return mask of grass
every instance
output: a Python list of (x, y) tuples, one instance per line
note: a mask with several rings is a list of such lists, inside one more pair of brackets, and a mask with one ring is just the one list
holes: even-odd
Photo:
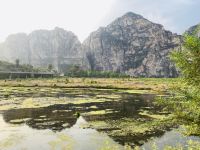
[[(125, 93), (132, 94), (136, 93), (139, 94), (152, 93), (162, 95), (172, 86), (180, 80), (178, 79), (171, 79), (137, 78), (85, 78), (68, 78), (62, 77), (64, 78), (41, 79), (37, 79), (9, 80), (5, 82), (4, 80), (0, 80), (0, 99), (1, 97), (0, 106), (0, 110), (4, 110), (18, 108), (30, 108), (45, 107), (49, 105), (56, 104), (65, 104), (69, 103), (80, 104), (88, 102), (101, 102), (111, 100), (118, 100), (122, 97), (118, 93)], [(72, 101), (69, 99), (65, 99), (59, 98), (59, 95), (62, 95), (66, 97), (73, 96), (82, 96), (82, 98), (76, 99)], [(83, 98), (86, 93), (90, 95), (94, 94), (97, 96), (93, 99)], [(107, 95), (103, 94), (97, 91), (111, 91)], [(45, 99), (40, 99), (37, 97), (45, 97)]]
[(149, 91), (151, 90), (159, 92), (165, 91), (170, 87), (168, 86), (172, 86), (177, 83), (180, 79), (175, 79), (169, 78), (171, 79), (163, 78), (83, 78), (69, 78), (61, 77), (63, 78), (42, 79), (42, 78), (38, 79), (14, 80), (9, 80), (5, 82), (5, 80), (0, 80), (0, 86), (3, 87), (39, 87), (60, 88), (89, 88), (87, 87), (96, 88), (104, 88), (111, 89), (109, 88), (120, 89), (143, 90), (147, 90)]

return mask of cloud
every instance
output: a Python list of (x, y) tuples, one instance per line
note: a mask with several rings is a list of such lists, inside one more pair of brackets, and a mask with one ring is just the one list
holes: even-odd
[(196, 3), (195, 2), (195, 0), (173, 0), (173, 2), (180, 4), (188, 5)]
[(108, 15), (109, 17), (104, 18), (103, 23), (107, 24), (111, 22), (111, 18), (115, 18), (120, 16), (129, 11), (131, 11), (139, 14), (153, 22), (161, 24), (165, 27), (165, 29), (173, 31), (181, 34), (182, 33), (189, 27), (199, 22), (200, 20), (199, 10), (200, 2), (199, 0), (115, 0), (115, 4), (112, 8), (112, 9)]
[(182, 33), (185, 30), (190, 26), (197, 24), (200, 20), (199, 9), (200, 4), (200, 0), (0, 0), (0, 16), (1, 20), (0, 31), (0, 39), (1, 41), (7, 37), (10, 33), (24, 32), (28, 33), (36, 29), (52, 29), (57, 26), (61, 27), (67, 30), (70, 30), (76, 34), (82, 42), (92, 31), (97, 29), (100, 26), (105, 26), (112, 22), (116, 18), (121, 16), (127, 12), (130, 11), (140, 14), (151, 21), (164, 25), (165, 28), (174, 32)]
[(95, 30), (99, 25), (99, 21), (102, 20), (111, 8), (114, 0), (0, 0), (0, 16), (1, 20), (0, 31), (0, 40), (5, 39), (10, 33), (24, 32), (28, 33), (34, 30), (39, 29), (52, 29), (57, 26), (61, 27), (67, 30), (71, 30), (73, 32), (78, 36), (81, 41), (87, 37), (89, 33)]

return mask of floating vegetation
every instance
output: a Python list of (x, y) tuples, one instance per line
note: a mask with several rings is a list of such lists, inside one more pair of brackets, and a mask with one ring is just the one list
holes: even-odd
[[(106, 143), (104, 143), (100, 149), (122, 149), (117, 143), (123, 144), (123, 149), (130, 149), (139, 146), (143, 144), (153, 137), (161, 135), (166, 131), (178, 126), (171, 115), (161, 109), (154, 104), (154, 99), (156, 95), (160, 95), (164, 96), (167, 88), (162, 79), (141, 79), (141, 82), (137, 79), (93, 79), (86, 79), (61, 78), (56, 80), (43, 79), (39, 80), (24, 80), (20, 81), (20, 85), (13, 81), (8, 87), (10, 81), (2, 82), (0, 80), (0, 85), (4, 85), (0, 89), (0, 108), (4, 121), (10, 125), (15, 125), (19, 126), (22, 124), (29, 127), (32, 130), (38, 130), (51, 132), (55, 136), (57, 137), (47, 142), (50, 149), (73, 149), (74, 144), (74, 140), (71, 136), (76, 130), (81, 129), (80, 134), (87, 131), (88, 135), (91, 131), (98, 131), (107, 135), (116, 142)], [(10, 144), (5, 142), (0, 142), (4, 147), (14, 144), (11, 142)], [(86, 122), (85, 124), (78, 126), (82, 118)], [(166, 81), (172, 86), (174, 79)], [(67, 134), (68, 130), (73, 130), (73, 133)]]

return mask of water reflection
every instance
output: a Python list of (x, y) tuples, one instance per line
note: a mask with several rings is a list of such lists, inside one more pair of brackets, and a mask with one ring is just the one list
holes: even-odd
[(75, 115), (74, 117), (74, 111), (72, 110), (66, 111), (60, 107), (60, 109), (57, 109), (53, 107), (47, 107), (45, 108), (29, 109), (25, 109), (9, 110), (4, 112), (3, 115), (4, 120), (9, 123), (16, 124), (20, 124), (25, 123), (29, 126), (33, 128), (40, 129), (49, 129), (53, 130), (60, 131), (65, 128), (69, 128), (73, 126), (76, 122), (77, 119)]
[(112, 147), (115, 149), (122, 150), (123, 148), (122, 146), (115, 142), (105, 134), (100, 133), (93, 129), (84, 129), (80, 128), (81, 125), (87, 123), (82, 117), (79, 117), (76, 122), (71, 128), (67, 128), (59, 132), (51, 132), (53, 131), (47, 129), (43, 130), (35, 130), (25, 125), (15, 124), (15, 125), (7, 123), (4, 122), (2, 117), (0, 114), (0, 149), (3, 150), (20, 150), (24, 149), (31, 150), (51, 150), (49, 149), (55, 150), (53, 149), (59, 150), (63, 149), (68, 150), (97, 150), (102, 149), (107, 147), (107, 143)]
[[(166, 146), (170, 146), (175, 147), (181, 146), (185, 149), (190, 149), (189, 147), (189, 141), (200, 141), (200, 137), (194, 136), (185, 136), (182, 134), (181, 134), (179, 130), (181, 130), (180, 127), (179, 129), (175, 129), (171, 131), (167, 132), (162, 136), (158, 138), (153, 138), (155, 139), (150, 140), (141, 147), (144, 150), (152, 150), (153, 145), (154, 145), (158, 148), (156, 149), (161, 149), (161, 150), (166, 148)], [(190, 146), (194, 146), (195, 145), (191, 145), (190, 143)], [(179, 149), (181, 149), (180, 147)]]
[[(7, 110), (0, 113), (0, 149), (21, 149), (25, 148), (32, 149), (76, 149), (78, 150), (99, 149), (103, 146), (107, 146), (104, 144), (109, 141), (109, 146), (112, 145), (122, 148), (119, 144), (113, 141), (114, 140), (123, 144), (130, 140), (129, 142), (133, 141), (135, 137), (122, 137), (110, 138), (106, 135), (100, 133), (93, 129), (87, 128), (82, 128), (82, 125), (87, 124), (87, 122), (94, 121), (117, 120), (124, 118), (130, 118), (134, 120), (143, 117), (140, 112), (146, 110), (149, 112), (154, 114), (159, 113), (160, 109), (153, 105), (153, 100), (156, 96), (152, 94), (131, 94), (123, 92), (115, 92), (114, 95), (112, 90), (92, 90), (88, 89), (86, 90), (78, 90), (62, 93), (56, 93), (58, 97), (63, 96), (69, 99), (71, 103), (51, 105), (47, 107), (37, 108), (28, 108)], [(89, 100), (82, 103), (73, 103), (77, 97), (80, 98), (88, 98)], [(104, 131), (108, 130), (114, 131), (119, 129), (112, 127), (114, 128), (103, 128), (97, 131)], [(47, 97), (40, 97), (40, 99), (44, 99), (43, 104)], [(143, 148), (149, 147), (148, 142)], [(145, 117), (145, 121), (152, 118)]]
[[(30, 127), (36, 129), (50, 129), (54, 131), (60, 131), (66, 128), (70, 128), (76, 123), (77, 119), (77, 112), (83, 115), (84, 119), (88, 121), (111, 119), (119, 119), (125, 117), (133, 117), (137, 118), (139, 115), (139, 110), (143, 109), (147, 109), (151, 110), (152, 106), (152, 100), (154, 97), (154, 95), (147, 94), (143, 95), (138, 94), (134, 95), (126, 94), (121, 94), (122, 100), (118, 101), (114, 100), (112, 101), (96, 102), (92, 102), (80, 104), (72, 104), (74, 103), (66, 104), (59, 104), (46, 107), (42, 108), (34, 108), (18, 109), (8, 110), (3, 112), (3, 118), (7, 123), (16, 124), (26, 124)], [(90, 112), (94, 112), (105, 111), (110, 112), (103, 114), (90, 114)], [(152, 111), (156, 110), (154, 108)]]

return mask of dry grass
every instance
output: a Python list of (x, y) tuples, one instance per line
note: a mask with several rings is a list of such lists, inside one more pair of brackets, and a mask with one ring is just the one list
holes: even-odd
[(0, 86), (21, 87), (42, 87), (63, 88), (89, 88), (87, 87), (93, 88), (91, 87), (98, 88), (105, 88), (124, 89), (145, 90), (151, 90), (159, 92), (167, 91), (170, 86), (176, 85), (179, 80), (180, 79), (175, 79), (169, 78), (171, 79), (163, 78), (66, 78), (61, 78), (41, 79), (42, 78), (37, 79), (9, 80), (0, 80)]

